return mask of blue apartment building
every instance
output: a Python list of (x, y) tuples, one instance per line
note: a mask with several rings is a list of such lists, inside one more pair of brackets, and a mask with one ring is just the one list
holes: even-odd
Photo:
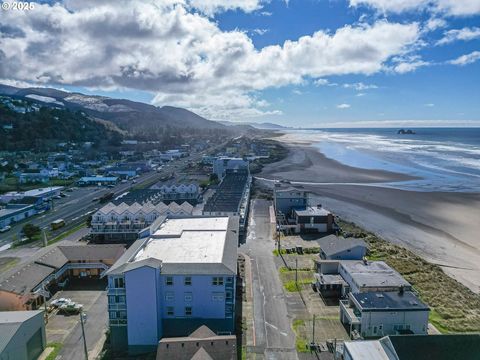
[(237, 217), (191, 217), (189, 218), (168, 218), (147, 238), (137, 240), (108, 271), (108, 305), (112, 347), (118, 351), (127, 350), (132, 353), (138, 353), (155, 350), (160, 339), (166, 337), (187, 336), (200, 326), (205, 325), (219, 335), (232, 334), (235, 330), (235, 297), (237, 266), (237, 254), (239, 223)]

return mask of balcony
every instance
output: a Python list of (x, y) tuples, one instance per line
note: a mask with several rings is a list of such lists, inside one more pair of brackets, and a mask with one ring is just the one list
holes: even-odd
[(346, 319), (348, 323), (352, 325), (361, 324), (361, 315), (356, 308), (352, 307), (349, 302), (348, 300), (340, 300), (340, 310), (341, 316), (345, 316)]

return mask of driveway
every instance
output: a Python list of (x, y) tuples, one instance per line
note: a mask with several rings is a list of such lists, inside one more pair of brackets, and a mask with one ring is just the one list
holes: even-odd
[[(95, 352), (101, 349), (100, 341), (105, 341), (103, 336), (108, 325), (107, 297), (104, 282), (90, 282), (81, 289), (78, 283), (73, 284), (69, 290), (60, 291), (55, 294), (54, 298), (69, 298), (84, 305), (84, 311), (87, 315), (86, 322), (84, 323), (87, 346), (89, 353), (89, 358), (93, 359), (98, 354), (93, 354), (92, 349)], [(64, 344), (59, 353), (57, 359), (74, 360), (85, 360), (81, 326), (78, 315), (65, 316), (65, 315), (56, 314), (50, 317), (46, 328), (47, 336), (47, 342), (59, 342)]]
[(247, 349), (258, 354), (263, 354), (266, 359), (283, 359), (287, 360), (298, 359), (295, 347), (295, 336), (291, 327), (291, 321), (287, 311), (286, 299), (283, 290), (274, 261), (273, 251), (275, 246), (271, 235), (272, 227), (269, 210), (271, 202), (255, 198), (252, 203), (246, 241), (241, 247), (241, 251), (247, 254), (251, 259), (253, 286), (254, 333), (255, 347)]

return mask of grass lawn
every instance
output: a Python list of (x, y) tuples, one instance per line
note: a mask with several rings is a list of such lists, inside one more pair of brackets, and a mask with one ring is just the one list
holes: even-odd
[(296, 347), (297, 352), (309, 352), (308, 345), (308, 343), (306, 337), (307, 330), (305, 325), (305, 321), (301, 319), (295, 319), (293, 322), (292, 327), (296, 337), (295, 341)]
[(47, 344), (47, 347), (53, 348), (53, 350), (46, 358), (46, 360), (55, 360), (55, 359), (58, 355), (59, 352), (63, 346), (63, 344), (59, 343), (51, 343)]
[(429, 263), (405, 248), (390, 243), (369, 232), (365, 231), (354, 224), (339, 220), (338, 222), (343, 231), (351, 233), (356, 237), (362, 238), (369, 245), (369, 259), (374, 260), (382, 260), (395, 269), (411, 284), (425, 303), (429, 305), (432, 310), (430, 314), (430, 321), (441, 333), (480, 332), (480, 295), (475, 294), (468, 288), (447, 275), (443, 271), (439, 266)]
[(75, 227), (64, 232), (52, 239), (48, 241), (48, 243), (49, 245), (57, 242), (76, 232), (86, 226), (86, 223), (81, 223)]

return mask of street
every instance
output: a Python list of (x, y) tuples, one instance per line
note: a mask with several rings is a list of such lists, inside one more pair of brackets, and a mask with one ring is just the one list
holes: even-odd
[(291, 321), (287, 311), (286, 300), (273, 258), (274, 243), (271, 232), (272, 228), (269, 211), (270, 201), (257, 199), (252, 202), (246, 243), (239, 248), (251, 258), (251, 263), (253, 283), (254, 339), (255, 346), (248, 351), (264, 355), (266, 359), (284, 360), (298, 359), (295, 347), (295, 336), (291, 327)]

